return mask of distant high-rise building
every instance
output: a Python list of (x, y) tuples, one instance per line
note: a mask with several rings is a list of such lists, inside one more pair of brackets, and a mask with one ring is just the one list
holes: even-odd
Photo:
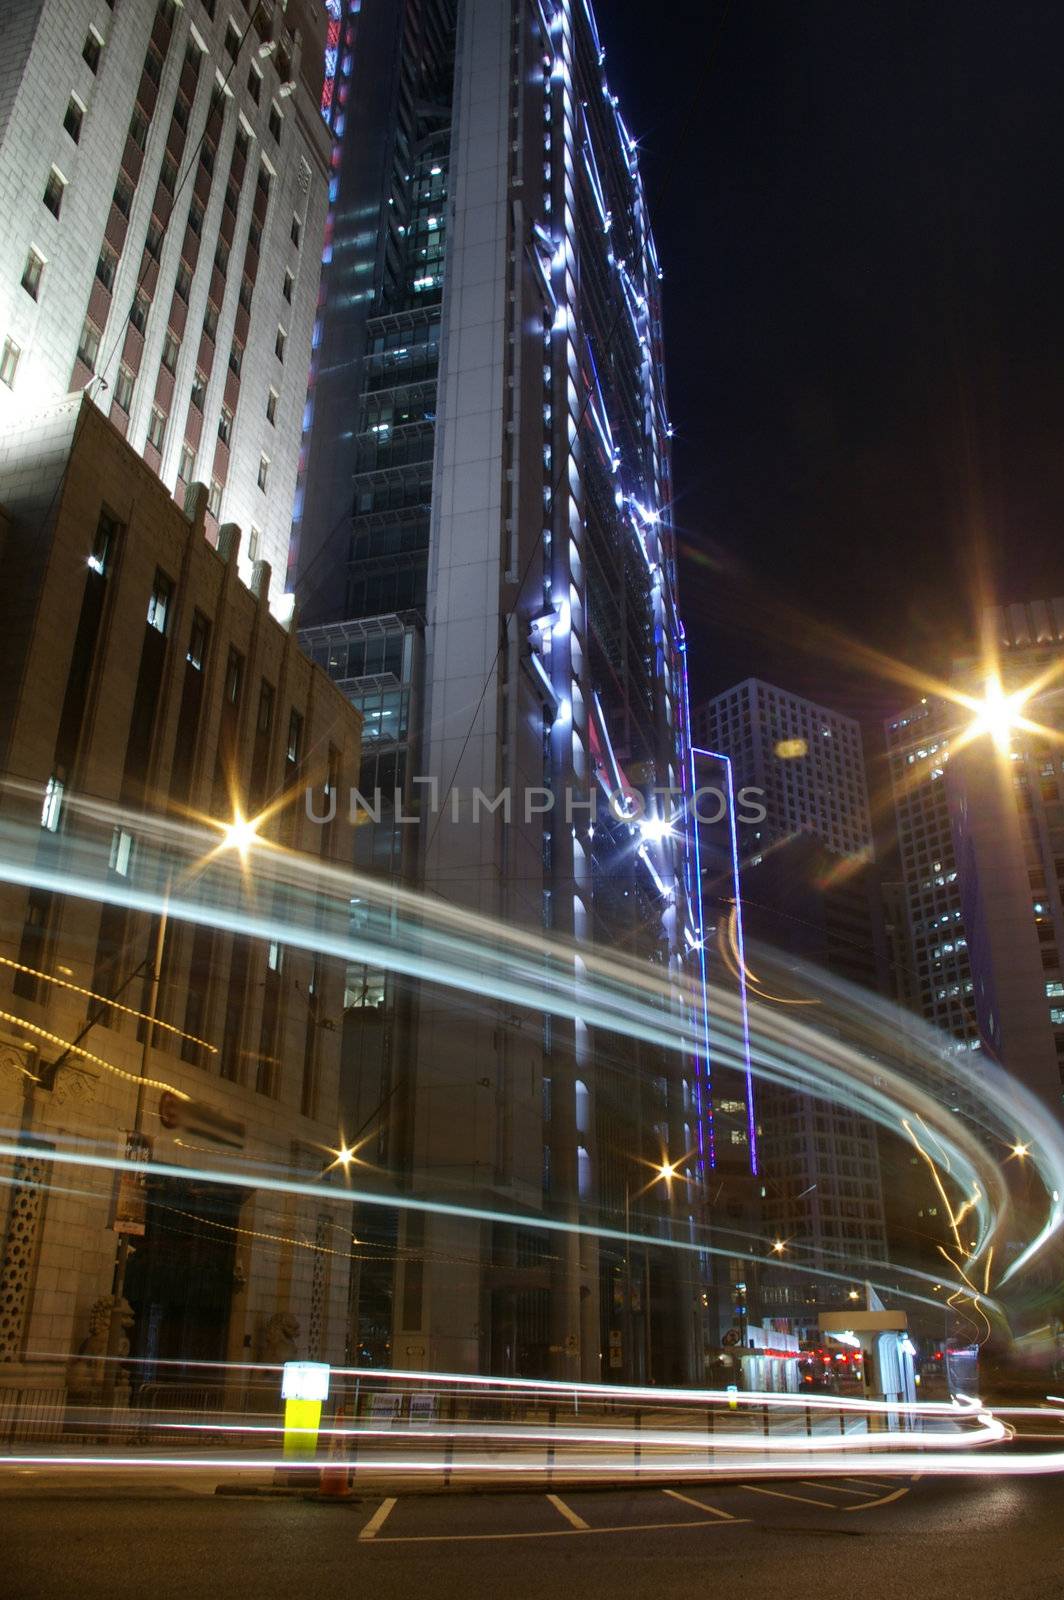
[(1051, 602), (1009, 606), (990, 613), (986, 642), (997, 658), (992, 672), (981, 655), (954, 664), (953, 687), (973, 698), (999, 699), (1001, 718), (989, 713), (976, 735), (957, 740), (946, 772), (976, 1018), (984, 1050), (1060, 1114), (1064, 1069), (1064, 704), (1064, 598)]
[(181, 502), (193, 481), (207, 487), (206, 528), (211, 541), (225, 522), (243, 526), (242, 576), (261, 558), (276, 575), (270, 602), (277, 605), (284, 583), (327, 200), (329, 137), (320, 113), (327, 18), (320, 0), (230, 8), (205, 0), (105, 4), (102, 0), (6, 0), (0, 31), (4, 59), (0, 103), (0, 430), (73, 390), (87, 393)]
[[(293, 533), (293, 582), (309, 648), (365, 713), (365, 790), (383, 794), (366, 860), (435, 896), (528, 929), (638, 956), (669, 983), (697, 972), (698, 914), (685, 829), (671, 827), (666, 789), (690, 784), (657, 261), (636, 150), (608, 85), (593, 10), (584, 0), (561, 0), (547, 9), (510, 0), (342, 0), (333, 7), (331, 206)], [(383, 1288), (353, 1310), (360, 1347), (389, 1348), (402, 1364), (579, 1377), (703, 1375), (701, 1301), (680, 1251), (643, 1273), (644, 1258), (583, 1233), (537, 1234), (536, 1217), (691, 1229), (703, 1214), (709, 1157), (702, 1060), (610, 1038), (588, 1024), (486, 1003), (456, 1015), (446, 996), (360, 967), (349, 974), (346, 1025), (353, 1098), (378, 1125), (377, 1159), (392, 1183), (513, 1215), (513, 1224), (408, 1212), (399, 1229), (391, 1338), (381, 1340)], [(684, 1183), (647, 1182), (648, 1162), (683, 1161)], [(648, 807), (642, 822), (609, 809), (609, 793)]]
[[(698, 708), (692, 716), (697, 738), (729, 758), (733, 766), (741, 890), (747, 937), (799, 961), (875, 991), (884, 988), (886, 964), (860, 728), (855, 720), (752, 678)], [(809, 1323), (847, 1287), (817, 1273), (867, 1273), (887, 1256), (876, 1127), (846, 1108), (767, 1084), (758, 1091), (757, 1106), (764, 1189), (762, 1212), (766, 1238), (778, 1243), (781, 1263), (811, 1268), (808, 1278), (799, 1271), (765, 1271), (761, 1288), (763, 1310)], [(794, 994), (806, 992), (800, 964)]]
[(979, 1051), (979, 1032), (972, 999), (973, 987), (945, 778), (950, 755), (950, 744), (967, 718), (957, 705), (943, 698), (926, 697), (885, 724), (909, 949), (907, 960), (914, 1008), (930, 1023), (954, 1037), (962, 1050)]
[(740, 824), (740, 840), (744, 859), (758, 853), (759, 848), (801, 831), (814, 832), (828, 850), (844, 856), (872, 852), (872, 833), (860, 727), (856, 720), (756, 679), (748, 679), (696, 709), (692, 717), (696, 743), (727, 754), (733, 763), (736, 791), (755, 787), (766, 812), (764, 822)]

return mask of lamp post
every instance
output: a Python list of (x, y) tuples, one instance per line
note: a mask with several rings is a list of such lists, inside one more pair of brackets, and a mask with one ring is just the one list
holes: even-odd
[[(632, 1304), (631, 1239), (631, 1201), (633, 1197), (630, 1178), (626, 1177), (624, 1194), (625, 1236), (625, 1280), (624, 1335), (629, 1381), (634, 1381), (635, 1375)], [(644, 1324), (644, 1381), (649, 1381), (651, 1369), (650, 1277), (649, 1246), (644, 1243), (644, 1263), (642, 1305)], [(638, 1199), (660, 1182), (665, 1182), (668, 1187), (679, 1171), (678, 1165), (666, 1160), (655, 1165), (651, 1179), (636, 1191), (634, 1198)]]
[[(162, 965), (167, 934), (170, 881), (168, 876), (157, 928), (151, 968), (150, 996), (143, 1036), (131, 1143), (135, 1143), (142, 1136), (145, 1085), (157, 1014)], [(123, 1299), (130, 1248), (128, 1232), (122, 1231), (119, 1236), (113, 1279), (112, 1303), (101, 1397), (102, 1406), (109, 1408), (113, 1405), (118, 1376), (118, 1362), (122, 1333), (122, 1320), (119, 1309)], [(116, 1215), (115, 1224), (116, 1228), (120, 1220)]]

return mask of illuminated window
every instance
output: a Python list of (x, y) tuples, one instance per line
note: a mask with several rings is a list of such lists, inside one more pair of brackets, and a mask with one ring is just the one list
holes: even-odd
[(172, 331), (168, 329), (165, 337), (161, 360), (162, 365), (171, 375), (175, 372), (180, 349), (180, 342)]
[(90, 28), (84, 44), (82, 54), (84, 60), (94, 74), (97, 72), (101, 56), (103, 41), (94, 28)]
[(45, 789), (41, 815), (41, 827), (54, 833), (58, 830), (65, 785), (58, 776), (51, 776)]
[(195, 452), (189, 444), (185, 443), (181, 448), (179, 471), (179, 478), (186, 483), (192, 483), (195, 469)]
[(222, 406), (218, 428), (218, 436), (222, 443), (228, 445), (231, 439), (233, 420), (233, 413), (228, 407)]
[(208, 494), (208, 510), (215, 519), (219, 519), (222, 494), (222, 484), (216, 479), (212, 479)]
[(120, 365), (114, 392), (115, 403), (121, 410), (128, 414), (130, 410), (135, 380), (133, 372), (126, 365)]
[(163, 572), (157, 568), (147, 612), (147, 624), (161, 634), (166, 634), (173, 585)]
[(195, 408), (202, 411), (204, 403), (207, 380), (206, 374), (201, 369), (197, 368), (194, 374), (191, 391), (190, 402)]
[(150, 306), (150, 301), (145, 291), (139, 290), (136, 294), (130, 314), (130, 323), (142, 336), (145, 332)]
[(266, 415), (268, 422), (272, 425), (276, 425), (276, 420), (279, 397), (277, 391), (271, 388), (268, 392), (266, 407)]
[(258, 486), (261, 491), (265, 492), (267, 488), (270, 466), (269, 458), (264, 454), (260, 456), (257, 480)]

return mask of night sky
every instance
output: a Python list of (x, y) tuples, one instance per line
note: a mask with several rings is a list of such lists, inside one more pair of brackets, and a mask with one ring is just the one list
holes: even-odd
[(1064, 10), (1058, 3), (906, 3), (902, 0), (745, 1), (692, 3), (600, 0), (598, 11), (610, 80), (642, 153), (665, 278), (665, 312), (683, 588), (696, 700), (753, 672), (862, 716), (867, 726), (917, 696), (856, 663), (855, 653), (835, 641), (837, 632), (924, 668), (943, 670), (969, 630), (981, 570), (1000, 601), (1064, 594), (1064, 140), (1061, 129)]

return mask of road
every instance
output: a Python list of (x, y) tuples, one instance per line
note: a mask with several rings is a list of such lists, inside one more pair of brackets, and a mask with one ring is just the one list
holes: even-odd
[(774, 1591), (829, 1600), (1060, 1600), (1064, 1593), (1064, 1485), (1060, 1477), (942, 1479), (832, 1478), (809, 1478), (647, 1489), (538, 1493), (371, 1496), (329, 1505), (294, 1497), (217, 1496), (209, 1489), (140, 1490), (7, 1480), (0, 1498), (0, 1595), (9, 1600), (111, 1600), (118, 1594), (162, 1600), (223, 1596), (228, 1600), (290, 1600), (303, 1594), (388, 1600), (571, 1600), (659, 1600), (665, 1594), (726, 1596), (728, 1600), (762, 1600)]

